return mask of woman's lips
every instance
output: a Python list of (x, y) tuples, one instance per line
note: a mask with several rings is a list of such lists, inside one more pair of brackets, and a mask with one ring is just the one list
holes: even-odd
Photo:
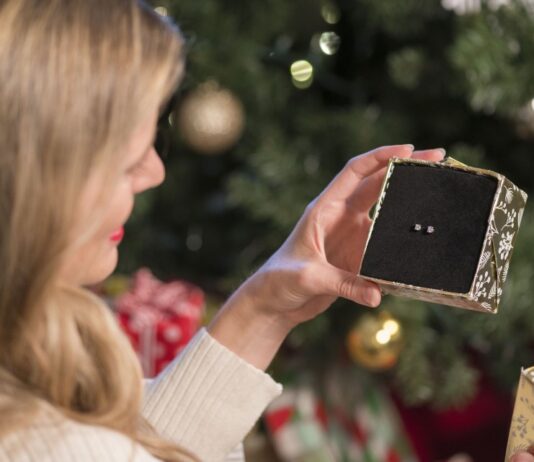
[(120, 228), (111, 234), (110, 239), (114, 242), (119, 242), (123, 239), (124, 235), (124, 227), (122, 227)]

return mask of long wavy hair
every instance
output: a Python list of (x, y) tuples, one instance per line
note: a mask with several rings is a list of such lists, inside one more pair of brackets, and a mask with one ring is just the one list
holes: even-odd
[[(107, 193), (117, 180), (125, 143), (150, 112), (164, 107), (179, 84), (183, 71), (183, 41), (178, 28), (139, 0), (0, 0), (0, 377), (0, 438), (31, 424), (42, 413), (66, 417), (86, 424), (103, 426), (125, 434), (143, 446), (154, 456), (165, 461), (197, 460), (191, 454), (159, 436), (141, 415), (142, 375), (139, 363), (128, 341), (104, 302), (86, 288), (67, 285), (60, 280), (60, 271), (67, 258), (93, 234), (104, 216)], [(101, 178), (101, 193), (92, 211), (80, 221), (79, 205), (83, 189), (90, 177)]]

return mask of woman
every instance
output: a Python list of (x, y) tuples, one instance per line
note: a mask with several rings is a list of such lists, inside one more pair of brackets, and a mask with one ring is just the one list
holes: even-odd
[(511, 458), (510, 462), (534, 462), (534, 448), (532, 448), (528, 450), (530, 451), (528, 452), (522, 452), (517, 454)]
[(152, 145), (158, 116), (183, 76), (182, 40), (175, 26), (152, 12), (151, 8), (135, 0), (1, 0), (0, 5), (0, 164), (0, 461), (221, 461), (239, 444), (270, 401), (281, 392), (281, 386), (264, 372), (289, 331), (295, 326), (322, 313), (340, 296), (371, 307), (380, 304), (379, 287), (356, 277), (370, 223), (368, 213), (377, 196), (388, 159), (393, 156), (441, 160), (442, 150), (414, 152), (410, 145), (384, 147), (353, 159), (309, 206), (282, 247), (231, 296), (208, 327), (201, 329), (181, 354), (154, 380), (143, 385), (139, 364), (127, 340), (102, 301), (85, 288), (108, 277), (116, 267), (121, 230), (132, 210), (135, 195), (162, 183), (165, 169)]

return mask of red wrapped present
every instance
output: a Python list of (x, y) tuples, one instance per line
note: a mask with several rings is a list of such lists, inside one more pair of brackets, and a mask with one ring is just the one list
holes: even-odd
[(130, 289), (115, 299), (113, 303), (116, 315), (120, 324), (128, 336), (140, 360), (145, 377), (152, 377), (158, 374), (183, 349), (199, 328), (203, 314), (205, 302), (204, 294), (202, 290), (190, 283), (180, 280), (176, 280), (165, 283), (155, 278), (149, 269), (142, 268), (133, 275)]
[(303, 376), (291, 385), (285, 385), (283, 393), (269, 404), (264, 415), (264, 421), (278, 456), (283, 462), (335, 462), (339, 461), (378, 462), (417, 462), (416, 458), (388, 391), (382, 387), (373, 378), (358, 371), (350, 365), (333, 364), (331, 368), (312, 380)]

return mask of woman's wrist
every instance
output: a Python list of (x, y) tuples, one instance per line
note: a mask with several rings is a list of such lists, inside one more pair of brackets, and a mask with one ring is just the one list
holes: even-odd
[(283, 315), (279, 314), (265, 306), (265, 302), (255, 295), (245, 283), (230, 297), (207, 327), (208, 331), (213, 338), (246, 361), (261, 370), (266, 370), (289, 333), (294, 326)]

